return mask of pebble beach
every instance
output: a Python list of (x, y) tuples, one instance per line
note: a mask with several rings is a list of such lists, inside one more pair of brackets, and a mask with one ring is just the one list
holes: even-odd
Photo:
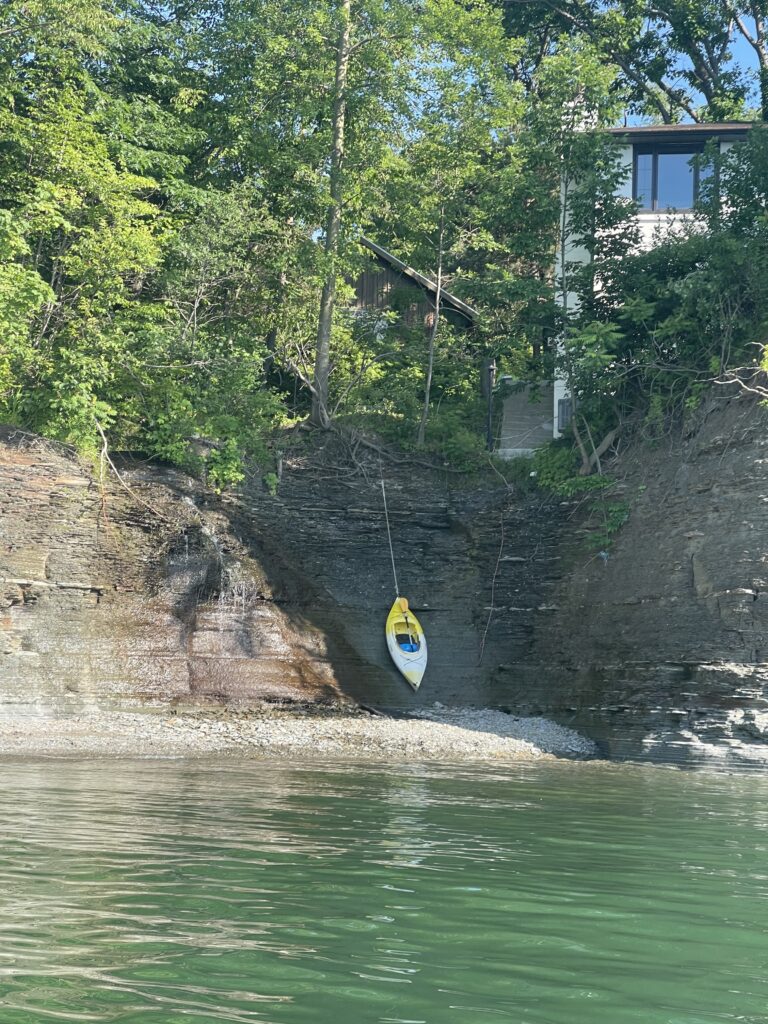
[(256, 758), (284, 758), (294, 761), (330, 758), (375, 761), (531, 760), (545, 758), (589, 758), (597, 755), (593, 743), (578, 733), (540, 717), (521, 718), (497, 710), (435, 707), (420, 710), (409, 717), (393, 717), (350, 710), (308, 714), (274, 707), (243, 711), (220, 709), (171, 713), (167, 708), (135, 711), (93, 711), (56, 718), (39, 716), (5, 717), (0, 722), (0, 756), (44, 756), (172, 758), (230, 754)]

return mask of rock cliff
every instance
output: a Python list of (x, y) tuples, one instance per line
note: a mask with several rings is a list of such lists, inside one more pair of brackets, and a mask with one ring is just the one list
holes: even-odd
[[(563, 717), (571, 708), (572, 722), (588, 725), (590, 734), (605, 741), (610, 752), (674, 759), (768, 758), (768, 411), (747, 395), (711, 398), (691, 420), (684, 432), (652, 445), (639, 442), (625, 452), (614, 469), (622, 480), (620, 488), (632, 511), (606, 558), (576, 557), (556, 587), (551, 600), (556, 607), (548, 629), (537, 633), (528, 670), (538, 679), (538, 666), (546, 666), (545, 706)], [(521, 703), (533, 687), (512, 687)]]
[(404, 708), (433, 703), (491, 705), (553, 717), (599, 738), (608, 754), (676, 758), (716, 752), (744, 758), (767, 756), (768, 568), (767, 415), (753, 401), (733, 396), (709, 404), (686, 434), (654, 448), (637, 444), (615, 467), (631, 515), (605, 558), (584, 547), (584, 516), (578, 504), (515, 494), (501, 479), (470, 487), (457, 474), (384, 460), (400, 583), (426, 627), (431, 663), (421, 691), (414, 695), (390, 665), (381, 630), (393, 587), (376, 458), (367, 462), (333, 436), (289, 454), (276, 496), (255, 480), (236, 497), (216, 497), (176, 469), (125, 460), (102, 480), (65, 451), (15, 430), (0, 436), (0, 703), (29, 713), (64, 714), (92, 705), (129, 707), (138, 702), (350, 701)]
[[(5, 430), (0, 447), (0, 701), (32, 709), (75, 708), (88, 701), (129, 703), (135, 700), (340, 700), (400, 706), (499, 703), (490, 669), (504, 658), (522, 661), (557, 570), (561, 520), (558, 507), (535, 501), (515, 502), (504, 485), (458, 490), (447, 472), (432, 472), (407, 465), (386, 464), (389, 506), (401, 584), (424, 623), (430, 640), (430, 683), (415, 696), (389, 663), (381, 625), (394, 595), (379, 479), (336, 465), (345, 452), (311, 451), (288, 459), (277, 496), (256, 484), (237, 497), (216, 497), (187, 475), (167, 467), (125, 462), (119, 483), (111, 473), (101, 481), (66, 451), (18, 431)], [(496, 602), (506, 614), (489, 622), (492, 577), (498, 560)], [(507, 538), (498, 562), (502, 517)], [(479, 649), (487, 626), (482, 663)]]

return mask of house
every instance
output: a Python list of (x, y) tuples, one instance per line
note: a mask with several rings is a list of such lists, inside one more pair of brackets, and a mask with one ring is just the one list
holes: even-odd
[[(399, 259), (383, 247), (362, 235), (360, 244), (373, 258), (369, 266), (362, 271), (354, 283), (355, 292), (354, 309), (371, 313), (389, 311), (398, 312), (400, 321), (406, 326), (428, 328), (435, 308), (437, 284), (433, 279), (422, 274)], [(474, 309), (445, 289), (440, 290), (441, 315), (447, 322), (462, 328), (470, 328), (477, 322), (478, 314)]]
[[(619, 157), (626, 171), (625, 179), (618, 194), (637, 203), (636, 217), (640, 233), (640, 245), (644, 250), (692, 219), (701, 181), (707, 172), (693, 159), (704, 152), (706, 145), (714, 143), (722, 153), (744, 139), (751, 127), (751, 122), (725, 122), (721, 123), (643, 126), (608, 130), (619, 146)], [(521, 382), (504, 397), (500, 437), (497, 446), (497, 454), (508, 458), (529, 454), (549, 440), (560, 436), (570, 419), (571, 404), (564, 379), (556, 379), (550, 386), (534, 388)], [(557, 265), (563, 257), (569, 264), (590, 259), (587, 252), (577, 244), (566, 242), (565, 254), (557, 253)], [(566, 309), (574, 309), (577, 304), (576, 294), (568, 293), (560, 296)], [(551, 401), (546, 417), (543, 403), (545, 392)], [(538, 404), (529, 401), (534, 394), (538, 399)]]

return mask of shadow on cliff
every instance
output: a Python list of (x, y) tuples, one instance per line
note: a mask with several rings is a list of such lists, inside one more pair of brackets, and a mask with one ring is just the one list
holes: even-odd
[[(290, 526), (276, 515), (273, 528), (265, 528), (261, 518), (279, 510), (265, 508), (257, 495), (256, 501), (263, 508), (250, 511), (243, 505), (221, 504), (215, 499), (204, 499), (201, 511), (214, 511), (226, 517), (229, 532), (246, 548), (249, 556), (263, 573), (263, 587), (257, 587), (248, 600), (267, 603), (290, 624), (291, 636), (290, 662), (300, 691), (313, 700), (337, 701), (341, 695), (356, 702), (402, 701), (399, 677), (389, 665), (381, 621), (372, 622), (370, 632), (364, 639), (363, 650), (348, 634), (350, 609), (339, 604), (303, 561), (301, 548), (291, 541)], [(252, 646), (249, 653), (256, 654)]]
[(187, 525), (169, 546), (166, 557), (166, 601), (178, 621), (188, 666), (191, 696), (222, 700), (256, 697), (332, 702), (341, 696), (318, 650), (316, 625), (300, 611), (300, 600), (315, 602), (284, 565), (275, 566), (269, 553), (252, 535), (247, 518), (205, 494), (199, 494), (196, 506), (197, 522)]

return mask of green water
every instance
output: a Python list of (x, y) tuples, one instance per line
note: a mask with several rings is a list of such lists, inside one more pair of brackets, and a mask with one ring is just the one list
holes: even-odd
[(498, 768), (457, 766), (292, 768), (276, 764), (5, 762), (0, 800), (0, 1024), (89, 1021), (129, 1024), (208, 1024), (212, 1022), (478, 1024), (507, 1020), (522, 1024), (703, 1024), (768, 1021), (768, 779), (687, 773), (648, 767), (554, 764)]

